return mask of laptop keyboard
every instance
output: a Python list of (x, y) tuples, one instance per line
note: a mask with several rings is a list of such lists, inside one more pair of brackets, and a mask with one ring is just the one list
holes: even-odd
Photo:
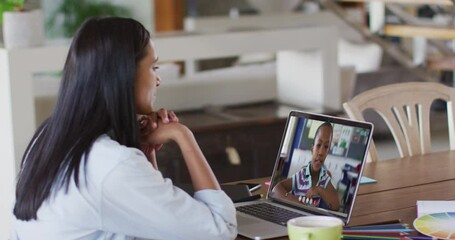
[(237, 210), (243, 213), (251, 215), (280, 225), (286, 226), (288, 220), (296, 217), (305, 216), (302, 214), (298, 213), (273, 205), (266, 203), (257, 203), (259, 204), (254, 204), (243, 206), (236, 207)]

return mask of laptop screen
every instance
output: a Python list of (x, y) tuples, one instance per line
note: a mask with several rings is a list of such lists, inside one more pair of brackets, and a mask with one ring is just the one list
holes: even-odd
[(367, 152), (373, 128), (370, 123), (360, 122), (329, 116), (292, 111), (289, 116), (272, 177), (271, 185), (268, 194), (268, 198), (285, 203), (320, 214), (335, 215), (348, 223), (350, 216), (359, 184), (359, 178), (365, 164)]

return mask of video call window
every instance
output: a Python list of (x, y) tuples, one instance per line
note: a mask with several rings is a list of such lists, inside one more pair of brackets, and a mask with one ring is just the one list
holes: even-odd
[[(355, 189), (358, 180), (359, 172), (368, 142), (369, 129), (355, 127), (292, 116), (290, 120), (280, 152), (280, 161), (273, 177), (272, 197), (286, 198), (311, 207), (321, 208), (342, 216), (346, 216), (351, 207)], [(320, 188), (327, 189), (322, 195), (326, 196), (326, 201), (320, 196), (316, 195), (311, 198), (306, 198), (308, 189), (316, 185)], [(319, 173), (314, 175), (311, 171)]]

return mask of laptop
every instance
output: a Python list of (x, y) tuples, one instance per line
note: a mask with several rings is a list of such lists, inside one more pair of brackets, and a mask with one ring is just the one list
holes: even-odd
[(238, 231), (240, 235), (253, 239), (266, 239), (287, 236), (286, 224), (288, 220), (296, 217), (308, 215), (324, 215), (337, 217), (342, 220), (345, 224), (349, 223), (354, 205), (373, 130), (373, 124), (343, 118), (298, 111), (290, 111), (272, 175), (266, 199), (235, 204), (237, 211)]

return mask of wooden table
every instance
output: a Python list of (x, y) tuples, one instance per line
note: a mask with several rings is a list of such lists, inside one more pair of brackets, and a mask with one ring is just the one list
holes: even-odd
[[(357, 197), (353, 211), (353, 215), (349, 226), (362, 225), (399, 220), (412, 226), (413, 221), (416, 217), (416, 200), (455, 200), (455, 151), (443, 151), (445, 152), (432, 153), (399, 159), (379, 161), (372, 163), (367, 163), (363, 175), (376, 179), (377, 183), (361, 185)], [(259, 179), (251, 180), (251, 182), (263, 182), (269, 179)], [(267, 188), (263, 187), (261, 191), (266, 192)], [(245, 239), (241, 235), (236, 239)]]

